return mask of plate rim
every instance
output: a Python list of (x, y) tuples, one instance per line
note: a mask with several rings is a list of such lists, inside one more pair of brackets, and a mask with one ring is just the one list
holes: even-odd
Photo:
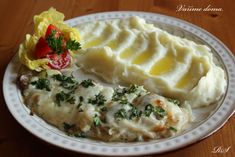
[[(7, 66), (6, 70), (4, 74), (3, 83), (3, 93), (6, 104), (10, 112), (17, 121), (22, 126), (32, 134), (37, 137), (44, 141), (45, 141), (53, 145), (72, 151), (84, 153), (88, 154), (101, 155), (123, 155), (121, 156), (130, 155), (140, 155), (158, 153), (162, 153), (175, 150), (181, 148), (199, 141), (211, 135), (222, 127), (234, 113), (235, 111), (235, 104), (232, 105), (233, 109), (234, 110), (226, 113), (229, 115), (226, 115), (222, 122), (219, 123), (213, 131), (197, 139), (191, 139), (191, 141), (183, 143), (185, 144), (183, 145), (175, 146), (175, 147), (168, 150), (160, 151), (156, 152), (156, 151), (149, 152), (148, 150), (145, 151), (143, 150), (139, 152), (137, 150), (137, 153), (133, 152), (112, 152), (112, 151), (104, 153), (101, 151), (97, 152), (97, 150), (92, 150), (92, 149), (89, 151), (81, 149), (79, 150), (74, 150), (64, 146), (64, 145), (56, 143), (54, 143), (44, 137), (40, 136), (33, 131), (28, 128), (24, 122), (22, 125), (22, 122), (12, 109), (10, 104), (12, 103), (7, 98), (7, 80), (10, 67), (12, 63), (17, 57), (17, 53), (16, 53)], [(230, 50), (217, 38), (213, 35), (204, 29), (186, 21), (178, 18), (165, 15), (157, 13), (148, 12), (130, 11), (112, 11), (110, 12), (102, 12), (85, 15), (76, 17), (66, 20), (66, 23), (70, 23), (76, 20), (93, 16), (101, 16), (107, 14), (124, 14), (154, 16), (159, 16), (188, 25), (202, 32), (207, 34), (207, 35), (218, 43), (224, 49), (225, 49), (227, 54), (231, 57), (231, 61), (233, 62), (233, 65), (235, 65), (235, 61), (234, 56)], [(228, 73), (229, 75), (229, 73), (228, 69), (226, 69)], [(230, 78), (228, 78), (228, 81), (230, 81)], [(221, 106), (223, 105), (222, 103)]]

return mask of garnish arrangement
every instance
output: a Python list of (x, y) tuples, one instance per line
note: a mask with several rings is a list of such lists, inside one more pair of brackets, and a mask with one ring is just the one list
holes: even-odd
[(53, 69), (63, 69), (67, 67), (71, 61), (71, 55), (69, 51), (70, 49), (71, 51), (81, 49), (81, 47), (80, 43), (74, 40), (68, 39), (66, 39), (64, 35), (59, 28), (51, 24), (50, 24), (47, 29), (45, 36), (45, 38), (41, 37), (40, 36), (39, 40), (36, 45), (35, 53), (36, 59), (48, 58), (50, 61), (48, 64), (49, 67)]

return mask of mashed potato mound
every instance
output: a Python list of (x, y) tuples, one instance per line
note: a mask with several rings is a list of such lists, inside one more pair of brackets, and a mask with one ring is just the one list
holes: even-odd
[(138, 17), (132, 17), (124, 19), (118, 20), (92, 22), (77, 26), (83, 39), (81, 42), (84, 49), (77, 55), (77, 64), (86, 71), (93, 73), (101, 77), (110, 83), (126, 85), (131, 84), (143, 85), (149, 91), (169, 97), (173, 97), (179, 99), (183, 102), (188, 102), (192, 107), (196, 107), (208, 105), (218, 100), (225, 91), (226, 81), (223, 69), (216, 65), (213, 60), (213, 56), (209, 47), (201, 45), (189, 40), (172, 35), (152, 25), (145, 22), (145, 20)]

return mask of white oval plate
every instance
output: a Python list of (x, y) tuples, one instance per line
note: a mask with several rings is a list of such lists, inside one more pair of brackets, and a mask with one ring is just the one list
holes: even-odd
[(170, 33), (192, 40), (198, 43), (202, 43), (208, 45), (212, 50), (217, 59), (226, 72), (228, 84), (226, 91), (226, 93), (212, 113), (194, 127), (177, 136), (171, 138), (155, 141), (131, 143), (106, 143), (87, 139), (75, 138), (68, 136), (54, 127), (46, 123), (41, 119), (35, 115), (31, 117), (28, 109), (23, 103), (20, 91), (17, 86), (16, 82), (21, 66), (17, 55), (13, 58), (7, 67), (4, 77), (3, 84), (3, 90), (5, 99), (8, 107), (11, 113), (20, 124), (30, 132), (41, 139), (49, 143), (72, 151), (92, 154), (101, 155), (123, 155), (121, 156), (146, 154), (157, 153), (161, 153), (177, 149), (193, 143), (202, 139), (210, 135), (223, 126), (230, 116), (234, 113), (235, 105), (235, 60), (233, 55), (225, 45), (215, 37), (206, 31), (194, 25), (176, 18), (158, 14), (141, 12), (105, 12), (103, 13), (93, 14), (74, 18), (66, 21), (68, 25), (74, 26), (86, 22), (98, 20), (104, 20), (134, 16), (139, 16), (154, 24)]

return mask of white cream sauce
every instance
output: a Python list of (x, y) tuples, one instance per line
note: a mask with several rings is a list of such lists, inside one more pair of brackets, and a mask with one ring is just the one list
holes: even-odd
[[(40, 116), (48, 122), (72, 135), (77, 136), (84, 133), (88, 137), (108, 141), (142, 141), (152, 139), (157, 139), (174, 135), (183, 131), (191, 120), (191, 115), (189, 111), (174, 104), (167, 99), (161, 96), (147, 92), (142, 86), (133, 86), (135, 90), (128, 92), (123, 95), (115, 98), (125, 98), (124, 104), (121, 100), (113, 100), (116, 91), (114, 87), (102, 84), (98, 82), (93, 82), (93, 85), (88, 87), (83, 87), (80, 83), (84, 80), (73, 78), (77, 83), (76, 87), (70, 97), (65, 100), (58, 103), (56, 94), (63, 92), (68, 93), (72, 91), (69, 89), (65, 89), (61, 84), (61, 82), (52, 77), (53, 73), (48, 72), (48, 76), (43, 75), (35, 76), (30, 79), (30, 82), (38, 82), (40, 77), (46, 78), (50, 83), (49, 87), (51, 91), (48, 91), (44, 88), (39, 90), (35, 84), (29, 84), (23, 92), (25, 100), (25, 102), (32, 112)], [(161, 112), (165, 112), (162, 117), (157, 114), (157, 112), (153, 112), (148, 116), (146, 116), (146, 106), (150, 104), (155, 108), (162, 109)], [(100, 105), (90, 101), (96, 99), (98, 95), (102, 95), (105, 100), (104, 104)], [(138, 112), (142, 112), (141, 116), (136, 116), (131, 117), (133, 106)], [(126, 114), (126, 118), (122, 118), (122, 114), (118, 114), (122, 109)], [(98, 117), (99, 121), (99, 125), (95, 124), (95, 117)], [(124, 87), (118, 87), (118, 91), (120, 92), (124, 91)], [(64, 74), (71, 76), (71, 71), (65, 71)], [(74, 102), (66, 101), (73, 96)]]

